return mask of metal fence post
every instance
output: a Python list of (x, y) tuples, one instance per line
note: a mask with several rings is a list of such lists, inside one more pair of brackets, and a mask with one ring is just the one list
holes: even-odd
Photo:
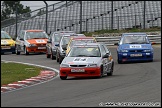
[(143, 27), (145, 30), (145, 13), (146, 1), (144, 1), (144, 14), (143, 19), (144, 17), (143, 22), (144, 20)]
[(48, 27), (47, 23), (48, 15), (48, 5), (46, 1), (43, 2), (46, 4), (46, 33), (48, 33)]
[(113, 1), (111, 1), (111, 13), (112, 11), (111, 18), (111, 30), (113, 30)]
[(16, 6), (16, 29), (15, 40), (17, 36), (17, 4)]
[(135, 16), (135, 29), (136, 27), (136, 14)]
[(119, 16), (117, 16), (117, 21), (118, 19), (117, 23), (118, 21), (118, 31), (119, 29)]
[(103, 14), (102, 16), (102, 31), (103, 29)]
[(153, 14), (151, 14), (152, 26), (153, 28)]
[(82, 1), (80, 1), (80, 34), (82, 31)]

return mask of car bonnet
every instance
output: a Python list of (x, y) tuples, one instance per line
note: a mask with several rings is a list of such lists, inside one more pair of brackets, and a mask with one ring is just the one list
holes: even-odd
[(91, 63), (96, 64), (100, 63), (102, 58), (100, 57), (65, 57), (63, 61), (62, 62), (62, 63), (69, 64), (87, 64)]

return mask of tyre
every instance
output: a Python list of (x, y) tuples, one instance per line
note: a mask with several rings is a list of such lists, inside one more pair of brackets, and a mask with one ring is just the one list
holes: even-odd
[(15, 54), (17, 52), (12, 52), (12, 54)]
[(62, 60), (63, 60), (61, 56), (59, 54), (59, 64), (61, 64)]
[(103, 66), (101, 66), (100, 69), (100, 74), (99, 78), (102, 78), (103, 76)]
[(122, 62), (122, 61), (118, 59), (118, 64), (121, 64)]
[(59, 61), (58, 54), (56, 54), (56, 59), (58, 63)]
[(107, 76), (112, 76), (113, 74), (114, 64), (113, 62), (111, 68), (110, 73), (107, 73)]
[(51, 52), (51, 59), (54, 60), (56, 59), (55, 55), (54, 57), (52, 51)]
[(49, 52), (46, 52), (46, 53), (46, 57), (49, 58), (50, 58), (51, 55), (47, 53)]
[(24, 50), (25, 55), (29, 55), (29, 53), (26, 48), (26, 47), (25, 45)]
[(16, 45), (15, 50), (16, 55), (20, 55), (20, 51), (19, 53), (18, 48)]
[(60, 76), (61, 81), (62, 80), (66, 80), (67, 78), (67, 76)]

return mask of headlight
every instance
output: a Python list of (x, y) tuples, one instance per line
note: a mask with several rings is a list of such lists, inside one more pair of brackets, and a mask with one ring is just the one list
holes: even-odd
[(29, 44), (29, 47), (33, 46), (37, 46), (34, 44)]
[(67, 64), (61, 64), (60, 67), (69, 67), (69, 65)]
[(12, 43), (11, 46), (15, 46), (15, 43)]
[(121, 52), (128, 52), (128, 50), (121, 50)]
[(97, 67), (97, 64), (89, 64), (88, 67)]
[(144, 52), (151, 52), (151, 50), (144, 50)]

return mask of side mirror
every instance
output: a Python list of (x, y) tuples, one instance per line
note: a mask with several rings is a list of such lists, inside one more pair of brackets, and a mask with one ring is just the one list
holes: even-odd
[(157, 44), (155, 42), (151, 42), (151, 45)]
[(20, 40), (24, 41), (23, 37), (22, 39), (21, 37)]
[(51, 41), (49, 40), (47, 40), (47, 43), (51, 43)]
[(104, 56), (103, 54), (103, 58), (108, 58), (109, 56), (109, 54), (105, 54)]
[(59, 44), (55, 44), (55, 46), (59, 46)]
[(62, 49), (65, 50), (67, 50), (67, 45), (62, 45)]
[(114, 43), (114, 45), (120, 45), (118, 43)]

